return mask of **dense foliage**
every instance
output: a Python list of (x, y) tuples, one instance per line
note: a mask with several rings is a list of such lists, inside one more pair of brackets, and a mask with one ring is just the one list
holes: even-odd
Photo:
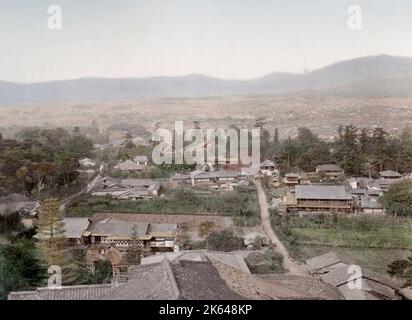
[(14, 192), (27, 193), (31, 194), (36, 193), (40, 193), (44, 190), (53, 190), (61, 186), (67, 185), (74, 181), (78, 175), (78, 161), (80, 158), (90, 156), (93, 148), (92, 142), (82, 135), (76, 130), (70, 133), (63, 129), (59, 128), (50, 130), (36, 129), (26, 129), (18, 134), (18, 140), (4, 139), (0, 136), (0, 195)]
[(214, 251), (223, 251), (227, 252), (235, 250), (239, 250), (243, 248), (244, 244), (243, 239), (237, 236), (231, 231), (227, 230), (219, 231), (214, 231), (209, 234), (206, 241), (207, 249)]
[(367, 175), (375, 176), (380, 170), (391, 169), (403, 173), (412, 171), (412, 136), (411, 131), (408, 127), (398, 136), (391, 136), (381, 128), (377, 127), (372, 130), (364, 128), (360, 129), (352, 125), (338, 127), (336, 136), (333, 142), (326, 142), (320, 139), (307, 128), (298, 128), (297, 137), (279, 141), (279, 134), (277, 129), (273, 138), (269, 140), (266, 134), (261, 136), (266, 137), (262, 143), (261, 154), (276, 161), (280, 166), (282, 172), (289, 172), (298, 169), (306, 171), (314, 171), (318, 164), (335, 163), (341, 165), (348, 175)]
[(33, 243), (26, 240), (8, 244), (0, 247), (0, 299), (7, 299), (7, 294), (11, 291), (19, 291), (32, 290), (37, 287), (42, 286), (45, 278), (46, 271), (43, 267), (39, 256)]
[(380, 199), (380, 200), (385, 207), (388, 213), (390, 213), (396, 216), (407, 216), (412, 217), (412, 182), (408, 181), (404, 181), (392, 184), (388, 191), (386, 191)]

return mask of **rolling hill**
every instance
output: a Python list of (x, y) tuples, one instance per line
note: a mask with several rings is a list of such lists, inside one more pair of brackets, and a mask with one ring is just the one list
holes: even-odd
[(18, 104), (63, 101), (89, 101), (126, 100), (142, 98), (165, 97), (200, 97), (234, 95), (258, 95), (283, 94), (349, 96), (412, 96), (412, 58), (383, 55), (359, 58), (340, 62), (304, 74), (290, 73), (272, 73), (256, 79), (246, 80), (226, 80), (195, 74), (185, 76), (167, 77), (132, 78), (86, 78), (38, 83), (25, 84), (0, 81), (0, 104)]

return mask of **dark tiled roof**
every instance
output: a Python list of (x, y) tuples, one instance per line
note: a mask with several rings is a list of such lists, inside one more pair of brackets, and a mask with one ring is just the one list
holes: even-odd
[(125, 283), (122, 283), (100, 298), (102, 300), (176, 300), (179, 296), (179, 290), (173, 277), (172, 271), (168, 262), (163, 260), (161, 263), (135, 267), (130, 270), (128, 276), (129, 280)]
[(182, 260), (189, 261), (204, 261), (219, 262), (223, 264), (237, 269), (250, 274), (250, 271), (243, 257), (239, 254), (231, 252), (221, 252), (205, 250), (186, 250), (188, 251), (183, 251), (150, 256), (142, 259), (142, 264), (149, 264), (161, 261), (165, 258), (172, 262), (178, 262)]
[(245, 299), (233, 291), (228, 287), (226, 283), (220, 276), (217, 270), (210, 261), (180, 261), (180, 263), (171, 265), (176, 282), (180, 292), (180, 299), (185, 300), (234, 300)]

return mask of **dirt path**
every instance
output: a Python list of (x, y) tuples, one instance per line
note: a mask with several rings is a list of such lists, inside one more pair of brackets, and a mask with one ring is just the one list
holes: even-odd
[(273, 246), (275, 251), (283, 255), (284, 259), (283, 266), (292, 274), (303, 275), (307, 275), (309, 274), (304, 265), (297, 262), (292, 259), (289, 254), (287, 250), (283, 244), (274, 232), (271, 226), (269, 208), (265, 191), (264, 191), (260, 181), (256, 181), (257, 192), (259, 201), (261, 220), (262, 227), (264, 232)]
[(85, 188), (84, 188), (79, 192), (68, 197), (62, 200), (61, 200), (59, 209), (61, 212), (65, 212), (66, 206), (69, 204), (78, 197), (84, 193), (86, 193), (90, 191), (97, 183), (101, 178), (100, 174), (98, 173), (96, 173), (90, 180)]

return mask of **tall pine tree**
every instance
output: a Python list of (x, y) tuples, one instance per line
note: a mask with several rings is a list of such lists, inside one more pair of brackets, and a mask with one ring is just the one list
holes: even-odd
[(62, 284), (67, 285), (71, 285), (76, 283), (77, 273), (76, 274), (77, 267), (68, 247), (68, 242), (64, 235), (64, 224), (62, 215), (59, 209), (59, 203), (57, 199), (46, 199), (41, 204), (39, 211), (39, 218), (37, 236), (39, 249), (42, 253), (42, 257), (47, 269), (51, 266), (60, 266), (62, 273)]

